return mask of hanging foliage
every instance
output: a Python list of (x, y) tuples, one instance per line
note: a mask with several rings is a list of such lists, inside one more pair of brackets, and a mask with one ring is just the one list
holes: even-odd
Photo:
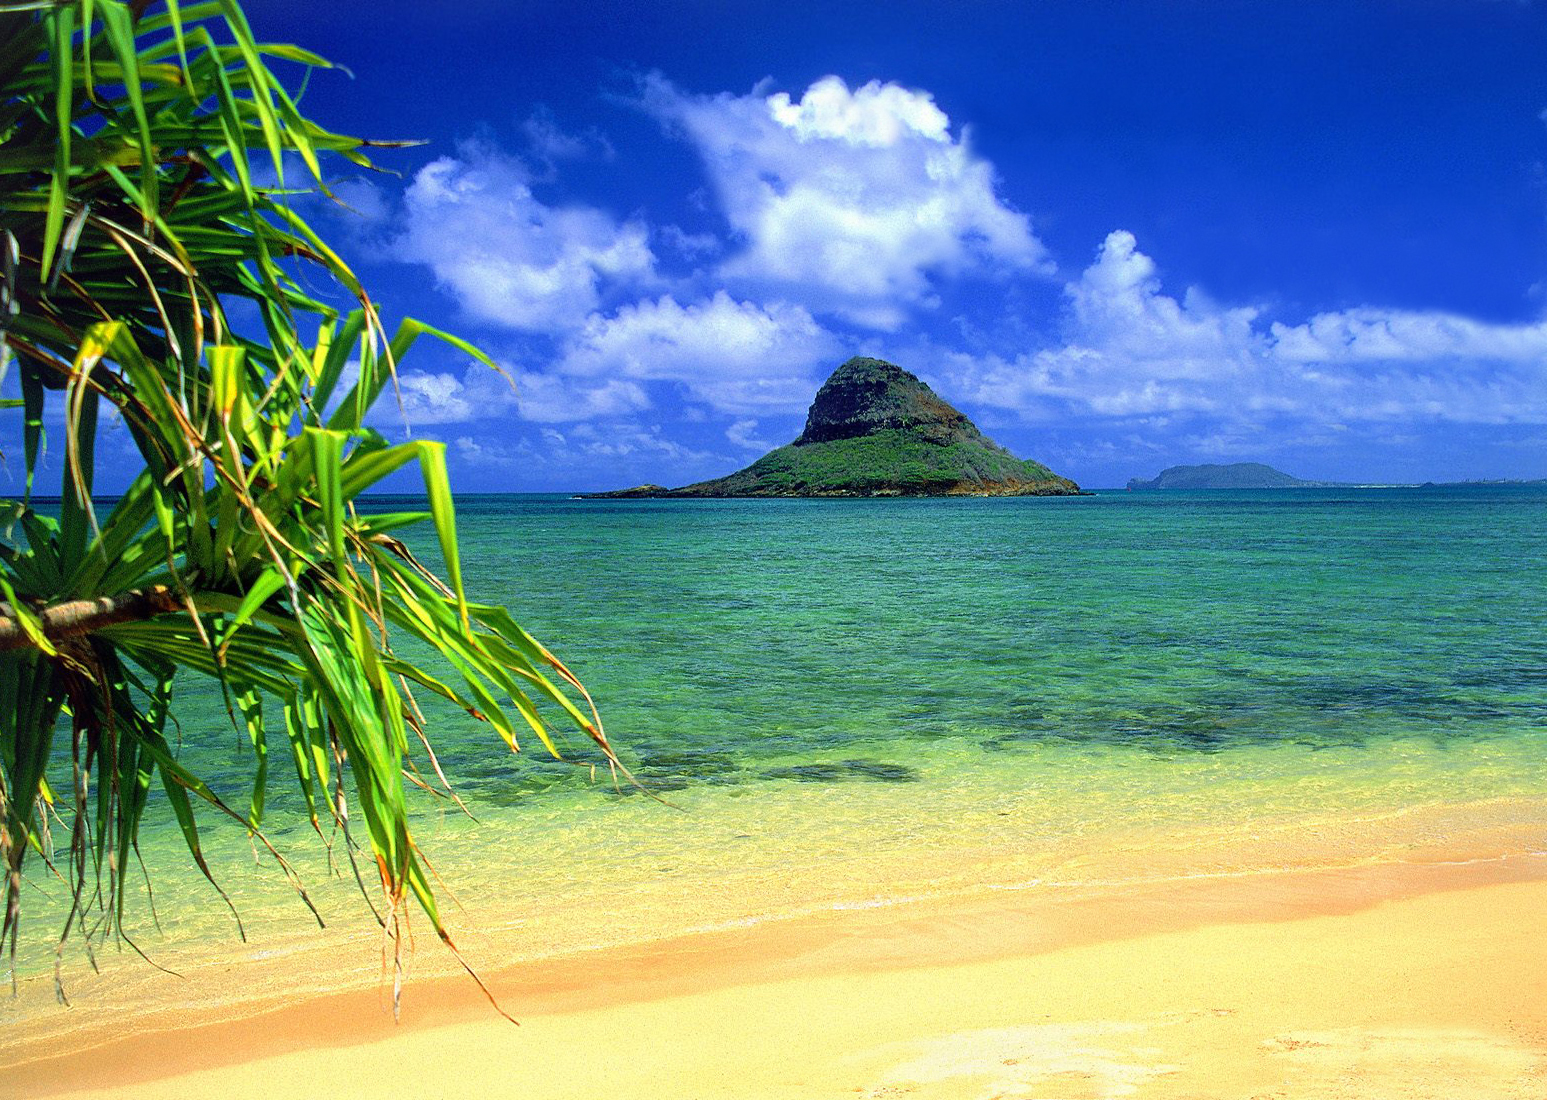
[[(359, 279), (286, 200), (287, 187), (326, 195), (326, 157), (369, 168), (368, 142), (329, 131), (305, 117), (271, 66), (306, 72), (329, 64), (297, 46), (258, 43), (235, 0), (193, 4), (33, 0), (0, 4), (0, 392), (11, 392), (0, 414), (19, 419), (26, 495), (0, 504), (0, 855), (6, 876), (3, 935), (14, 960), (27, 859), (50, 859), (72, 888), (65, 936), (85, 922), (110, 935), (123, 919), (127, 868), (144, 813), (173, 813), (192, 859), (208, 877), (200, 830), (211, 812), (236, 819), (261, 841), (269, 762), (285, 761), (316, 829), (340, 834), (372, 856), (395, 943), (410, 899), (449, 942), (412, 833), (404, 788), (415, 756), (430, 749), (412, 693), (438, 695), (491, 727), (512, 751), (527, 732), (557, 756), (552, 720), (582, 730), (609, 763), (613, 755), (582, 687), (560, 662), (501, 610), (465, 595), (443, 443), (388, 443), (366, 420), (418, 336), (440, 338), (494, 370), (484, 353), (455, 337), (406, 319), (389, 335)], [(167, 740), (167, 724), (189, 677), (213, 677), (255, 751), (250, 805), (229, 806)], [(94, 507), (95, 440), (106, 416), (121, 420), (144, 466), (111, 508)], [(411, 465), (423, 476), (425, 510), (362, 516), (360, 495)], [(48, 407), (63, 423), (57, 516), (32, 507)], [(427, 572), (395, 534), (416, 523), (435, 531), (445, 575)], [(354, 301), (345, 314), (303, 289), (301, 274)], [(65, 822), (68, 843), (47, 844), (46, 813)], [(261, 321), (234, 330), (227, 316), (237, 303)]]

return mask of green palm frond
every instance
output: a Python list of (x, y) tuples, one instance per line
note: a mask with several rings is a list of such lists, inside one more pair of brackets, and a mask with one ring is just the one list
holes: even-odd
[[(409, 319), (389, 335), (359, 279), (264, 177), (303, 176), (306, 187), (326, 193), (320, 158), (331, 155), (368, 167), (367, 144), (306, 120), (270, 65), (326, 66), (297, 46), (259, 44), (233, 0), (185, 5), (63, 0), (0, 5), (0, 382), (14, 366), (22, 395), (0, 411), (20, 418), (28, 495), (8, 508), (0, 565), (0, 856), (8, 877), (3, 933), (14, 956), (24, 860), (40, 849), (43, 806), (51, 800), (74, 812), (68, 874), (75, 890), (70, 924), (96, 904), (112, 930), (123, 913), (126, 863), (154, 787), (161, 788), (194, 860), (207, 876), (196, 807), (262, 830), (270, 758), (287, 761), (314, 826), (362, 824), (393, 928), (411, 898), (447, 939), (412, 833), (404, 783), (412, 742), (422, 735), (414, 688), (459, 705), (516, 750), (527, 731), (557, 754), (548, 717), (583, 731), (611, 763), (613, 755), (585, 692), (565, 667), (500, 609), (471, 602), (464, 590), (443, 444), (423, 440), (391, 445), (365, 419), (418, 336), (442, 338), (493, 368), (477, 348)], [(214, 677), (254, 750), (256, 777), (248, 806), (230, 807), (170, 747), (164, 731), (181, 675)], [(93, 508), (94, 447), (104, 402), (122, 420), (144, 468), (105, 515)], [(47, 403), (64, 410), (63, 470), (57, 519), (31, 507)], [(369, 517), (355, 509), (361, 495), (409, 465), (420, 469), (429, 508), (421, 513)], [(434, 527), (446, 577), (427, 572), (392, 531), (416, 521)], [(306, 267), (355, 303), (343, 314), (303, 290), (297, 272)], [(226, 312), (238, 300), (257, 310), (263, 337), (234, 331)], [(273, 729), (264, 721), (265, 701), (283, 716)], [(338, 393), (351, 364), (359, 371), (348, 392)]]

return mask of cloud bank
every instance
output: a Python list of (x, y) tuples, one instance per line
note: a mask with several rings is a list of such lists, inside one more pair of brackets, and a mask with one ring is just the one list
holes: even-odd
[[(516, 387), (485, 369), (403, 372), (403, 411), (414, 426), (469, 425), (456, 446), (467, 462), (527, 464), (546, 447), (571, 469), (632, 458), (664, 464), (651, 479), (705, 475), (782, 435), (835, 363), (858, 351), (882, 355), (922, 374), (967, 411), (1016, 425), (1076, 425), (1087, 441), (1067, 452), (1113, 460), (1162, 446), (1212, 453), (1327, 443), (1353, 434), (1416, 446), (1415, 425), (1547, 425), (1547, 322), (1492, 323), (1447, 312), (1363, 306), (1287, 318), (1264, 303), (1221, 301), (1200, 288), (1167, 288), (1161, 268), (1130, 231), (1115, 230), (1062, 278), (1028, 216), (1004, 199), (997, 172), (928, 92), (878, 80), (854, 87), (831, 75), (800, 92), (692, 94), (655, 75), (642, 80), (635, 104), (693, 151), (702, 169), (708, 225), (685, 231), (682, 211), (620, 213), (560, 195), (562, 163), (617, 156), (604, 134), (571, 135), (543, 112), (527, 120), (525, 156), (471, 142), (421, 168), (395, 205), (374, 189), (359, 192), (356, 204), (392, 229), (390, 251), (398, 259), (425, 266), (470, 322), (511, 343), (499, 357)], [(1056, 304), (1039, 315), (1022, 308), (1033, 292)]]
[(1119, 230), (1107, 236), (1093, 264), (1065, 288), (1067, 307), (1060, 344), (1017, 356), (954, 357), (950, 374), (979, 403), (1024, 413), (1065, 414), (1071, 406), (1088, 415), (1117, 418), (1188, 413), (1232, 422), (1274, 416), (1333, 423), (1435, 420), (1461, 423), (1541, 422), (1547, 419), (1547, 323), (1492, 324), (1443, 313), (1364, 308), (1318, 314), (1299, 324), (1265, 320), (1261, 308), (1221, 306), (1194, 288), (1178, 299), (1163, 292), (1154, 261), (1139, 250), (1132, 234)]

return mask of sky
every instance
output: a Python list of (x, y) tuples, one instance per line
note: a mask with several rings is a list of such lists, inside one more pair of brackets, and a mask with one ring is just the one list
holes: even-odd
[(383, 431), (444, 440), (460, 491), (572, 491), (688, 482), (731, 472), (799, 434), (810, 399), (828, 373), (851, 354), (878, 355), (917, 374), (1005, 446), (1089, 487), (1116, 486), (1178, 463), (1261, 461), (1306, 478), (1373, 482), (1547, 477), (1547, 16), (1534, 4), (1479, 0), (858, 3), (747, 0), (551, 3), (249, 0), (259, 38), (299, 43), (348, 68), (313, 76), (302, 106), (335, 130), (423, 144), (380, 153), (381, 174), (336, 164), (329, 176), (347, 207), (308, 201), (306, 211), (362, 276), (390, 318), (409, 314), (473, 339), (503, 367), (505, 378), (450, 348), (421, 343), (401, 366), (401, 408), (382, 409)]

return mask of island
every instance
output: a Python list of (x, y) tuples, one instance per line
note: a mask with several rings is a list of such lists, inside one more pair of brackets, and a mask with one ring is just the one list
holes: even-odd
[(652, 484), (608, 492), (583, 494), (585, 499), (756, 497), (1043, 496), (1080, 495), (1079, 485), (1036, 462), (1020, 459), (982, 433), (970, 419), (934, 393), (928, 385), (896, 364), (873, 358), (855, 356), (837, 368), (816, 393), (802, 433), (794, 442), (771, 451), (746, 468), (723, 477), (672, 489)]
[(1177, 489), (1264, 489), (1326, 487), (1333, 483), (1299, 479), (1262, 463), (1244, 462), (1229, 464), (1180, 465), (1166, 468), (1154, 479), (1131, 479), (1127, 484), (1128, 490)]

